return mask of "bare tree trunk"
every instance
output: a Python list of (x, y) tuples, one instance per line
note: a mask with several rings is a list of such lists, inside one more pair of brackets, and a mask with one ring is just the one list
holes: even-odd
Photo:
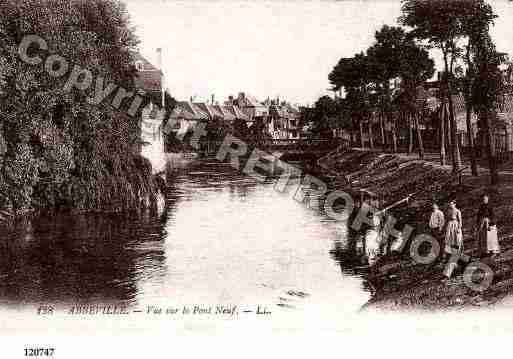
[(368, 121), (368, 127), (369, 143), (370, 149), (374, 149), (373, 135), (372, 126), (372, 121), (370, 118)]
[(398, 152), (397, 143), (397, 138), (396, 127), (395, 122), (392, 126), (392, 133), (393, 149), (393, 153), (397, 153)]
[(472, 106), (471, 97), (473, 77), (473, 72), (471, 69), (471, 46), (472, 42), (469, 36), (465, 57), (467, 65), (466, 77), (465, 84), (465, 94), (466, 116), (466, 122), (468, 143), (470, 155), (471, 167), (471, 172), (473, 176), (478, 176), (477, 163), (476, 157), (477, 155), (474, 140), (474, 136), (472, 128), (471, 119), (472, 112), (473, 110)]
[(446, 145), (446, 153), (450, 154), (451, 158), (451, 162), (452, 160), (452, 153), (453, 155), (452, 148), (452, 139), (450, 135), (451, 131), (451, 125), (449, 117), (449, 113), (447, 105), (446, 105), (444, 109), (445, 121), (445, 125)]
[(496, 155), (495, 144), (494, 138), (492, 130), (492, 123), (490, 114), (486, 110), (481, 114), (486, 118), (484, 118), (486, 126), (485, 131), (487, 152), (490, 172), (491, 182), (492, 185), (497, 185), (499, 182), (499, 176), (498, 172)]
[(454, 115), (454, 109), (453, 105), (452, 96), (449, 95), (449, 110), (451, 129), (451, 140), (452, 144), (453, 162), (453, 172), (459, 171), (461, 164), (461, 157), (458, 138), (457, 133), (457, 124)]
[(412, 153), (413, 151), (413, 122), (411, 116), (412, 115), (406, 114), (407, 121), (408, 125), (408, 155)]
[(380, 111), (380, 116), (379, 120), (381, 137), (381, 142), (383, 150), (384, 152), (386, 149), (386, 138), (384, 128), (384, 115), (382, 111)]
[(419, 123), (418, 114), (414, 114), (415, 124), (417, 135), (418, 144), (419, 154), (420, 159), (424, 159), (425, 152), (424, 151), (423, 141)]
[(451, 127), (450, 131), (451, 139), (451, 145), (452, 152), (453, 172), (457, 172), (461, 166), (461, 160), (458, 141), (457, 136), (457, 126), (454, 114), (454, 106), (452, 98), (451, 84), (452, 70), (452, 62), (451, 64), (451, 68), (449, 68), (447, 56), (447, 51), (444, 52), (445, 75), (446, 95), (448, 100), (449, 110), (449, 119)]
[(446, 104), (442, 103), (440, 111), (440, 127), (439, 131), (440, 137), (440, 162), (442, 166), (445, 166), (446, 164), (445, 135), (445, 105)]
[(360, 144), (361, 148), (363, 148), (365, 147), (364, 143), (363, 128), (363, 124), (361, 120), (359, 122), (359, 130), (360, 140)]
[(393, 153), (397, 153), (397, 141), (396, 126), (395, 119), (390, 115), (392, 114), (388, 114), (388, 122), (390, 123), (392, 131), (392, 143), (393, 149), (392, 147)]
[(478, 175), (476, 155), (475, 147), (474, 142), (473, 129), (472, 131), (471, 116), (472, 108), (469, 100), (466, 105), (466, 120), (467, 134), (469, 150), (470, 154), (471, 166), (471, 171), (473, 176), (477, 176)]

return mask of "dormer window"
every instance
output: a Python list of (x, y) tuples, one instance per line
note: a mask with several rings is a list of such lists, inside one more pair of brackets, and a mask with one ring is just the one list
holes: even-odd
[(141, 61), (137, 61), (135, 64), (136, 69), (139, 71), (143, 71), (143, 62)]

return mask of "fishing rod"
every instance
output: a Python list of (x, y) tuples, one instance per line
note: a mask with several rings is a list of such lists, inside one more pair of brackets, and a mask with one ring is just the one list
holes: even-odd
[[(455, 172), (451, 174), (451, 176), (440, 184), (437, 185), (439, 186), (443, 186), (452, 181), (456, 175), (460, 174), (460, 173), (469, 168), (468, 166), (466, 167), (464, 167)], [(412, 194), (412, 196), (416, 196), (421, 193), (429, 191), (431, 186), (427, 186), (429, 187), (420, 190)], [(437, 184), (438, 182), (439, 181), (435, 181), (434, 184)]]
[[(407, 202), (413, 197), (417, 196), (422, 193), (427, 191), (430, 190), (430, 186), (427, 188), (425, 188), (410, 194), (409, 194), (404, 198), (398, 201), (397, 201), (383, 209), (378, 212), (379, 213), (385, 212), (405, 202)], [(468, 168), (468, 166), (461, 169), (454, 173), (446, 180), (440, 184), (437, 185), (442, 186), (443, 186), (453, 180), (453, 177), (459, 174)], [(435, 181), (435, 185), (437, 182), (439, 181)]]

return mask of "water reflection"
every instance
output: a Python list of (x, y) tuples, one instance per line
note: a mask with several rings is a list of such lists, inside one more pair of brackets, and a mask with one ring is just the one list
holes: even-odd
[(165, 237), (164, 224), (160, 218), (146, 213), (138, 216), (122, 217), (115, 215), (60, 215), (56, 217), (44, 216), (33, 219), (24, 218), (16, 223), (6, 234), (0, 245), (1, 250), (0, 265), (0, 299), (4, 304), (15, 305), (27, 305), (45, 302), (56, 304), (69, 304), (81, 301), (91, 303), (106, 303), (111, 301), (133, 303), (137, 292), (137, 283), (141, 280), (153, 280), (164, 275), (165, 254), (162, 241)]
[(369, 269), (363, 251), (362, 235), (352, 230), (348, 226), (347, 230), (347, 234), (344, 238), (344, 240), (335, 240), (333, 248), (330, 252), (331, 258), (338, 263), (341, 269), (342, 273), (357, 276), (362, 279), (362, 286), (365, 291), (372, 293), (374, 291), (374, 287), (368, 280)]
[(217, 161), (204, 159), (167, 170), (166, 212), (161, 216), (147, 214), (127, 217), (99, 215), (64, 215), (20, 221), (0, 244), (0, 299), (1, 303), (16, 306), (45, 302), (59, 304), (123, 302), (135, 306), (151, 304), (179, 305), (232, 303), (253, 311), (260, 304), (271, 311), (305, 311), (317, 317), (321, 311), (326, 318), (356, 312), (369, 298), (356, 257), (357, 245), (342, 224), (327, 218), (317, 210), (310, 209), (292, 199), (292, 194), (275, 192), (272, 183), (260, 183)]

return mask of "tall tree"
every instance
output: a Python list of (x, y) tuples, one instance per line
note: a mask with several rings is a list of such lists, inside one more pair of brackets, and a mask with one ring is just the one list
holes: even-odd
[(461, 11), (461, 18), (462, 30), (467, 38), (467, 43), (465, 47), (463, 59), (466, 67), (460, 81), (460, 86), (464, 95), (466, 110), (466, 119), (467, 135), (470, 153), (471, 163), (471, 171), (473, 175), (478, 176), (476, 154), (474, 141), (474, 137), (471, 119), (474, 108), (472, 101), (472, 88), (477, 78), (477, 68), (472, 55), (474, 51), (481, 39), (482, 32), (489, 27), (497, 16), (493, 11), (492, 7), (483, 0), (468, 1), (467, 5)]
[(500, 92), (502, 88), (502, 75), (499, 66), (505, 59), (505, 55), (497, 52), (494, 44), (489, 33), (489, 25), (483, 23), (482, 27), (474, 32), (472, 36), (473, 48), (473, 60), (475, 64), (477, 76), (472, 88), (472, 102), (475, 109), (479, 116), (481, 129), (484, 131), (486, 142), (486, 147), (489, 165), (491, 181), (492, 186), (499, 184), (499, 178), (494, 138), (494, 131), (493, 120), (496, 116), (495, 110)]
[[(383, 145), (387, 144), (384, 132), (384, 124), (385, 120), (390, 124), (395, 132), (395, 127), (393, 123), (392, 108), (392, 92), (390, 86), (390, 81), (398, 77), (400, 69), (402, 56), (402, 50), (406, 35), (405, 31), (402, 28), (385, 25), (379, 30), (375, 32), (375, 43), (367, 50), (367, 54), (372, 71), (368, 74), (375, 85), (374, 87), (377, 93), (380, 110), (379, 122), (382, 141)], [(393, 135), (394, 149), (396, 145)]]
[(453, 92), (452, 87), (454, 68), (455, 62), (460, 54), (460, 50), (457, 45), (459, 39), (463, 36), (463, 32), (461, 22), (461, 12), (468, 4), (468, 0), (402, 0), (402, 11), (403, 15), (399, 19), (402, 24), (412, 28), (412, 35), (418, 39), (423, 40), (427, 40), (430, 44), (439, 48), (442, 52), (444, 64), (444, 74), (442, 83), (445, 88), (449, 109), (449, 115), (452, 149), (453, 171), (458, 171), (461, 166), (461, 159), (454, 110), (454, 106), (452, 96)]
[[(401, 28), (384, 25), (375, 35), (376, 41), (367, 51), (367, 76), (373, 85), (376, 99), (372, 101), (381, 107), (381, 111), (391, 118), (392, 110), (392, 93), (390, 87), (390, 81), (397, 78), (401, 78), (401, 86), (404, 94), (403, 98), (405, 101), (402, 107), (407, 113), (404, 119), (412, 133), (414, 126), (417, 130), (417, 137), (421, 153), (423, 158), (423, 149), (420, 128), (417, 124), (418, 117), (416, 90), (418, 86), (431, 77), (434, 72), (434, 62), (430, 59), (427, 51), (418, 46), (408, 34)], [(411, 134), (409, 152), (413, 144), (413, 134)]]
[(345, 88), (346, 96), (346, 105), (351, 117), (355, 124), (355, 128), (359, 128), (360, 145), (364, 148), (363, 126), (371, 121), (371, 116), (372, 112), (370, 95), (371, 95), (369, 88), (371, 84), (370, 74), (372, 65), (367, 57), (364, 53), (360, 53), (351, 58), (341, 58), (337, 64), (331, 72), (328, 77), (335, 91)]
[[(427, 96), (426, 92), (421, 85), (427, 80), (433, 76), (434, 72), (434, 61), (429, 57), (429, 53), (424, 49), (420, 47), (412, 41), (408, 40), (403, 44), (402, 49), (403, 55), (400, 62), (400, 67), (399, 74), (402, 80), (401, 86), (404, 90), (409, 104), (408, 112), (410, 119), (410, 129), (415, 128), (419, 150), (419, 157), (424, 158), (424, 150), (419, 118), (424, 113)], [(411, 134), (411, 140), (413, 143), (413, 137)]]

